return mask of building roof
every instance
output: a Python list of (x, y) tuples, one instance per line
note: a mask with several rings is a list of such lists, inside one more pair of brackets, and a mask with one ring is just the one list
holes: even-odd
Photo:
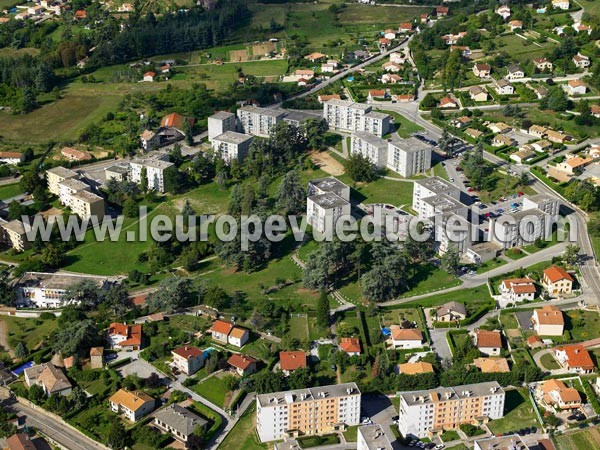
[(288, 404), (297, 403), (303, 401), (310, 401), (322, 398), (326, 398), (343, 397), (351, 395), (360, 395), (360, 391), (354, 382), (340, 384), (285, 391), (257, 395), (257, 400), (261, 406), (265, 407), (272, 406), (279, 404)]
[(535, 284), (533, 280), (529, 278), (513, 278), (511, 279), (507, 279), (502, 281), (505, 289), (510, 290), (516, 294), (536, 293)]
[(91, 192), (83, 190), (72, 194), (72, 198), (81, 200), (82, 201), (86, 203), (93, 203), (105, 200), (100, 196), (92, 192)]
[(194, 123), (194, 119), (186, 117), (176, 112), (174, 112), (167, 115), (162, 118), (160, 126), (163, 127), (171, 127), (181, 129), (183, 129), (186, 121), (191, 125), (195, 124)]
[(61, 166), (59, 166), (47, 170), (46, 172), (51, 174), (56, 175), (62, 178), (68, 178), (77, 177), (77, 173), (69, 169), (65, 168)]
[(335, 99), (340, 100), (341, 98), (339, 94), (330, 94), (328, 95), (319, 95), (318, 97), (319, 101), (323, 102)]
[(544, 394), (544, 399), (549, 403), (554, 403), (553, 399), (548, 394), (554, 391), (558, 391), (558, 395), (562, 402), (581, 402), (581, 396), (577, 390), (571, 387), (567, 387), (563, 381), (558, 379), (550, 379), (541, 383), (541, 389)]
[(371, 133), (364, 131), (357, 131), (352, 134), (352, 139), (359, 139), (366, 142), (371, 145), (378, 147), (387, 148), (387, 141), (382, 139), (375, 135)]
[(549, 268), (544, 270), (544, 277), (548, 279), (551, 283), (555, 283), (559, 281), (564, 280), (573, 281), (572, 276), (568, 273), (562, 267), (556, 266), (552, 266)]
[(514, 435), (500, 436), (495, 436), (483, 439), (477, 440), (477, 444), (481, 450), (529, 450), (529, 446), (525, 444), (519, 435), (513, 434)]
[(209, 119), (226, 120), (236, 115), (228, 111), (218, 111), (213, 114), (213, 115), (209, 117)]
[(489, 64), (483, 63), (475, 63), (475, 68), (479, 71), (489, 71), (491, 70), (491, 66)]
[(212, 325), (210, 329), (207, 331), (212, 332), (214, 332), (222, 334), (229, 335), (229, 334), (234, 326), (232, 323), (220, 320), (215, 320)]
[(307, 361), (306, 354), (302, 351), (282, 351), (279, 353), (280, 365), (281, 370), (286, 371), (292, 371), (301, 368), (307, 368)]
[(237, 326), (234, 326), (228, 335), (234, 338), (240, 339), (249, 331), (245, 329)]
[(432, 146), (431, 145), (411, 136), (412, 137), (404, 138), (394, 137), (389, 141), (391, 145), (404, 151), (410, 153), (414, 153), (419, 152), (425, 150), (431, 150)]
[(3, 152), (0, 152), (0, 159), (21, 159), (23, 155), (23, 154), (19, 152), (14, 152), (7, 151)]
[(109, 336), (113, 336), (117, 335), (122, 336), (127, 338), (123, 341), (117, 344), (122, 347), (129, 346), (140, 346), (142, 342), (142, 325), (140, 324), (129, 325), (121, 323), (111, 323), (109, 327)]
[(253, 139), (253, 136), (245, 134), (232, 131), (225, 131), (225, 132), (213, 138), (214, 141), (219, 141), (227, 143), (232, 144), (238, 145)]
[(434, 371), (432, 364), (425, 362), (417, 362), (415, 363), (406, 363), (398, 365), (399, 373), (407, 375), (414, 375), (426, 373), (433, 373)]
[(377, 424), (372, 424), (374, 425), (359, 426), (358, 433), (362, 436), (362, 440), (366, 445), (366, 450), (392, 450), (393, 448), (381, 425)]
[(40, 365), (41, 370), (35, 378), (37, 383), (42, 384), (47, 392), (50, 394), (58, 392), (72, 387), (72, 385), (62, 370), (49, 363)]
[(190, 346), (182, 346), (172, 350), (172, 354), (173, 353), (187, 360), (198, 357), (203, 355), (203, 351), (196, 347)]
[(90, 356), (103, 356), (104, 350), (104, 348), (102, 347), (92, 347), (90, 350)]
[(340, 349), (348, 353), (360, 353), (361, 351), (360, 340), (355, 337), (347, 337), (342, 339), (341, 337), (339, 345)]
[(244, 105), (237, 110), (242, 111), (259, 114), (273, 117), (278, 118), (286, 114), (282, 111), (272, 110), (274, 109), (263, 108), (251, 105)]
[(476, 358), (473, 362), (474, 365), (481, 370), (482, 373), (505, 373), (510, 371), (507, 359), (505, 358)]
[(569, 80), (568, 83), (569, 86), (574, 88), (581, 87), (581, 86), (585, 87), (586, 85), (582, 80), (578, 79), (574, 80)]
[(466, 308), (464, 304), (455, 301), (451, 301), (442, 305), (437, 308), (436, 312), (437, 316), (442, 316), (449, 313), (456, 312), (466, 316), (467, 314)]
[(149, 402), (154, 402), (154, 398), (145, 393), (141, 391), (129, 391), (122, 389), (120, 389), (112, 395), (109, 399), (110, 402), (120, 405), (132, 411), (136, 411), (145, 404)]
[(177, 404), (172, 404), (154, 413), (154, 417), (174, 430), (184, 436), (189, 436), (195, 431), (196, 427), (204, 427), (208, 423), (206, 420), (187, 409)]
[(556, 348), (557, 351), (564, 351), (566, 355), (567, 359), (567, 363), (568, 367), (580, 368), (590, 370), (594, 368), (594, 364), (592, 359), (589, 353), (582, 345), (578, 344), (566, 346)]
[(89, 152), (80, 150), (70, 147), (64, 147), (60, 150), (62, 155), (67, 157), (71, 157), (77, 160), (88, 160), (92, 158), (92, 156)]
[(399, 341), (406, 340), (406, 341), (413, 340), (423, 341), (423, 336), (422, 332), (418, 329), (412, 328), (407, 329), (401, 328), (397, 325), (392, 325), (390, 328), (391, 335), (393, 340), (401, 340)]
[(310, 196), (307, 198), (314, 203), (325, 209), (329, 209), (344, 206), (350, 203), (336, 194), (329, 192), (326, 193)]
[(462, 398), (471, 398), (475, 396), (488, 396), (491, 394), (499, 394), (505, 392), (497, 381), (487, 382), (450, 387), (438, 387), (430, 390), (410, 391), (399, 392), (399, 397), (409, 405), (424, 404), (433, 404), (450, 400), (456, 400)]
[(27, 233), (27, 231), (31, 231), (31, 226), (27, 224), (25, 224), (21, 221), (17, 219), (1, 224), (1, 227), (10, 231), (23, 235)]
[(558, 308), (552, 305), (545, 305), (540, 309), (536, 309), (534, 312), (534, 317), (539, 325), (560, 325), (564, 326), (564, 317), (562, 311)]
[(235, 353), (230, 356), (230, 357), (227, 361), (228, 364), (238, 369), (245, 370), (253, 364), (257, 364), (257, 360), (249, 356), (241, 354)]
[(498, 348), (502, 347), (502, 340), (501, 335), (499, 331), (491, 331), (479, 329), (475, 331), (477, 341), (477, 348)]
[(8, 450), (36, 450), (36, 446), (32, 440), (24, 433), (16, 433), (6, 439), (6, 443)]
[(37, 288), (59, 290), (65, 290), (85, 280), (95, 281), (100, 289), (107, 281), (107, 277), (88, 275), (72, 274), (59, 272), (55, 273), (31, 272), (26, 272), (19, 280), (17, 284), (20, 287)]
[(487, 96), (487, 92), (483, 87), (476, 85), (477, 86), (472, 86), (469, 90), (470, 95), (478, 95), (482, 93), (485, 93)]
[(457, 102), (451, 98), (446, 96), (446, 97), (441, 98), (439, 104), (442, 106), (449, 104), (457, 105)]

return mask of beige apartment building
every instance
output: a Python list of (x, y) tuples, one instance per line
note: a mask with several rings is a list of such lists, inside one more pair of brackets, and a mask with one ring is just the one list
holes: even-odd
[(104, 198), (88, 191), (80, 191), (71, 195), (71, 203), (70, 207), (73, 213), (74, 213), (84, 220), (89, 219), (93, 216), (96, 216), (99, 222), (104, 218)]
[(60, 188), (59, 184), (64, 180), (77, 177), (77, 173), (69, 169), (59, 166), (46, 171), (46, 177), (47, 181), (48, 189), (53, 195), (59, 196), (60, 192)]
[(279, 440), (290, 437), (317, 435), (330, 433), (340, 430), (345, 430), (347, 426), (359, 425), (360, 417), (361, 393), (355, 383), (342, 384), (257, 395), (256, 428), (261, 442)]
[(27, 231), (32, 229), (29, 225), (23, 223), (21, 220), (16, 219), (11, 221), (0, 223), (0, 227), (2, 231), (2, 240), (4, 242), (15, 250), (19, 252), (23, 251), (31, 246), (31, 244), (27, 238)]
[(440, 387), (429, 390), (401, 392), (398, 424), (400, 433), (404, 436), (427, 437), (442, 433), (446, 430), (458, 428), (462, 424), (471, 424), (476, 425), (484, 423), (491, 419), (503, 418), (504, 412), (505, 392), (497, 382), (489, 382), (451, 387), (452, 388)]

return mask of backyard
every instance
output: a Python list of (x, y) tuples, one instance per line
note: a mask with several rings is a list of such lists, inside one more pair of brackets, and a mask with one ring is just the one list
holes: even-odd
[(600, 431), (597, 426), (589, 429), (580, 430), (559, 435), (555, 437), (555, 441), (559, 450), (570, 450), (593, 449), (600, 448)]
[(519, 430), (526, 427), (540, 427), (540, 424), (536, 416), (534, 408), (529, 397), (526, 389), (519, 389), (517, 390), (510, 390), (506, 391), (505, 408), (505, 414), (503, 418), (491, 421), (488, 425), (489, 429), (495, 434), (501, 434)]
[(221, 378), (219, 378), (219, 374), (216, 374), (191, 387), (194, 391), (214, 404), (220, 407), (226, 407), (225, 402), (228, 392), (227, 388)]
[(219, 446), (219, 450), (237, 450), (241, 449), (248, 450), (264, 450), (268, 448), (267, 445), (259, 443), (255, 430), (254, 412), (255, 408), (254, 404), (252, 404), (239, 420), (227, 436)]

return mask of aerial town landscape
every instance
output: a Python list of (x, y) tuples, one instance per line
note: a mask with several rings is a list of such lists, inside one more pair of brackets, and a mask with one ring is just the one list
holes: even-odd
[(585, 450), (600, 449), (600, 97), (600, 0), (143, 0), (0, 0), (0, 449), (379, 450)]

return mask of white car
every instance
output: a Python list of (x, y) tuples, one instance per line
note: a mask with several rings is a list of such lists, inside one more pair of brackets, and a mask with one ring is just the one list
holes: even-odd
[(433, 448), (436, 450), (440, 450), (445, 448), (445, 445), (443, 444), (438, 444)]

